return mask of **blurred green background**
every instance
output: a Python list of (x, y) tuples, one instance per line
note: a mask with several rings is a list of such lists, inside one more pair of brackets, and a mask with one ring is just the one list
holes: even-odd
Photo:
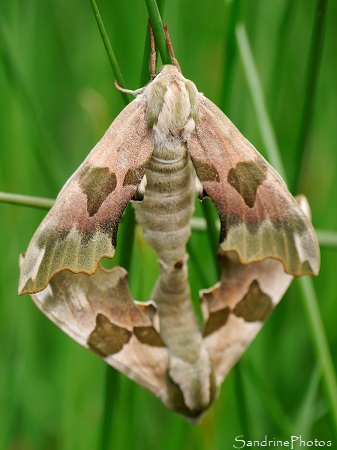
[[(43, 210), (0, 203), (0, 449), (18, 450), (169, 449), (230, 449), (237, 435), (244, 434), (246, 439), (263, 439), (266, 434), (271, 438), (287, 439), (292, 434), (308, 439), (333, 440), (337, 449), (337, 431), (330, 405), (337, 400), (324, 389), (320, 360), (315, 349), (315, 339), (298, 283), (294, 282), (281, 303), (246, 353), (224, 383), (218, 400), (200, 426), (193, 426), (164, 407), (160, 401), (124, 377), (107, 371), (102, 361), (73, 342), (42, 315), (27, 296), (20, 298), (17, 294), (19, 253), (26, 249), (30, 238), (45, 214)], [(238, 23), (245, 26), (265, 98), (269, 118), (273, 127), (292, 192), (306, 194), (311, 205), (314, 227), (325, 230), (337, 230), (337, 129), (336, 125), (337, 71), (336, 47), (337, 37), (337, 2), (278, 0), (205, 1), (166, 0), (164, 21), (168, 24), (175, 52), (185, 76), (195, 82), (199, 90), (221, 107), (244, 134), (263, 154), (267, 155), (258, 113), (254, 105), (235, 34)], [(54, 198), (66, 180), (82, 161), (124, 105), (120, 94), (113, 86), (114, 79), (89, 1), (69, 0), (50, 1), (12, 0), (1, 4), (0, 31), (1, 64), (0, 75), (0, 191)], [(121, 2), (102, 0), (99, 7), (128, 88), (139, 88), (147, 20), (146, 4), (140, 0)], [(313, 281), (334, 367), (337, 362), (337, 288), (336, 277), (337, 253), (332, 240), (322, 245), (322, 267), (320, 276)], [(144, 243), (137, 228), (130, 273), (130, 285), (135, 298), (147, 301), (158, 271), (153, 253)], [(191, 239), (190, 281), (196, 303), (199, 289), (211, 286), (217, 280), (214, 259), (206, 234), (194, 233)], [(110, 445), (101, 443), (104, 417), (108, 417), (108, 428)], [(197, 215), (203, 214), (197, 204)]]

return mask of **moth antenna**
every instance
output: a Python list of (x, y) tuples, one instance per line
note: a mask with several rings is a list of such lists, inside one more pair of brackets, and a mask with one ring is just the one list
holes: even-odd
[(172, 59), (173, 64), (176, 66), (180, 73), (182, 73), (180, 66), (174, 54), (174, 52), (173, 48), (169, 34), (167, 25), (165, 24), (163, 24), (164, 32), (165, 32), (166, 40), (169, 52)]
[(149, 63), (149, 69), (151, 77), (151, 81), (152, 80), (156, 77), (156, 56), (155, 39), (151, 21), (149, 18), (148, 20), (150, 32), (150, 39), (151, 51)]
[(140, 94), (144, 91), (145, 87), (140, 88), (136, 90), (132, 90), (120, 87), (117, 81), (116, 79), (114, 82), (115, 88), (122, 92), (136, 96)]

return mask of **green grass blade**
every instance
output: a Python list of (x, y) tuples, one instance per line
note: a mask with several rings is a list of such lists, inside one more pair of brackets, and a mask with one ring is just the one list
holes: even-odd
[(7, 24), (4, 19), (0, 18), (0, 35), (2, 46), (0, 49), (0, 55), (7, 70), (7, 75), (14, 90), (18, 90), (22, 102), (32, 118), (39, 135), (35, 137), (36, 145), (35, 149), (39, 159), (42, 169), (47, 173), (50, 184), (57, 190), (58, 180), (62, 179), (63, 173), (61, 165), (62, 161), (57, 156), (57, 150), (53, 139), (46, 125), (42, 106), (29, 78), (28, 71), (23, 62), (23, 58), (19, 57), (21, 51), (17, 48), (17, 44), (13, 32)]
[[(213, 206), (207, 198), (202, 201), (202, 207), (204, 215), (207, 225), (207, 229), (209, 241), (211, 247), (215, 256), (217, 252), (219, 247), (219, 231), (213, 214), (213, 210), (214, 210)], [(220, 275), (219, 266), (215, 261), (217, 274)]]
[[(316, 296), (313, 285), (312, 280), (307, 277), (299, 279), (304, 307), (306, 311), (313, 341), (318, 357), (322, 364), (322, 374), (326, 392), (327, 400), (330, 405), (332, 420), (337, 431), (337, 391), (336, 376), (321, 317)], [(270, 143), (271, 149), (267, 147), (269, 157), (276, 169), (282, 174), (284, 172), (282, 163), (277, 144), (270, 120), (267, 113), (263, 94), (245, 29), (243, 25), (237, 26), (237, 39), (247, 78), (257, 116), (264, 139), (265, 143)]]
[(160, 11), (157, 4), (156, 0), (145, 0), (152, 26), (155, 37), (156, 47), (159, 51), (163, 64), (172, 64), (172, 60), (167, 47), (166, 39), (163, 27), (163, 23), (161, 17)]
[(46, 198), (31, 196), (15, 194), (10, 193), (0, 192), (0, 202), (12, 204), (17, 205), (26, 206), (43, 209), (50, 209), (55, 202), (55, 200)]
[(118, 403), (118, 399), (120, 374), (115, 369), (110, 366), (107, 366), (105, 375), (104, 398), (104, 405), (103, 420), (101, 436), (101, 443), (100, 447), (102, 450), (106, 450), (110, 448), (111, 434), (111, 426), (114, 420), (114, 413), (115, 409), (113, 405)]
[(261, 133), (269, 161), (286, 182), (286, 176), (284, 166), (281, 158), (271, 120), (268, 114), (265, 100), (261, 84), (254, 61), (245, 28), (243, 24), (239, 24), (236, 28), (236, 36), (240, 54), (253, 103), (257, 115)]
[[(141, 75), (140, 84), (142, 87), (150, 81), (150, 77), (149, 64), (151, 52), (150, 35), (150, 27), (148, 23), (147, 27), (145, 43), (144, 49), (143, 60)], [(163, 17), (165, 6), (165, 0), (158, 0), (157, 4), (159, 12), (161, 17)]]
[(323, 381), (326, 393), (327, 401), (330, 406), (331, 418), (334, 426), (336, 438), (337, 438), (337, 379), (330, 352), (320, 312), (318, 306), (317, 296), (314, 290), (313, 284), (311, 278), (305, 277), (298, 280), (302, 295), (303, 305), (308, 318), (308, 323), (311, 329), (311, 334), (313, 338), (313, 342), (321, 365), (322, 371)]
[(290, 435), (294, 433), (294, 430), (290, 421), (275, 395), (273, 391), (266, 382), (258, 371), (252, 360), (248, 366), (249, 370), (249, 374), (256, 390), (263, 399), (265, 405), (268, 413), (280, 431), (281, 430), (284, 436)]
[(319, 362), (314, 369), (312, 373), (311, 378), (308, 384), (308, 387), (302, 402), (299, 406), (296, 419), (294, 421), (293, 430), (297, 432), (297, 430), (304, 435), (311, 435), (312, 426), (314, 422), (317, 418), (319, 411), (317, 411), (316, 398), (318, 393), (319, 385), (321, 377), (321, 368)]
[[(20, 206), (24, 206), (42, 209), (49, 209), (54, 205), (55, 201), (54, 199), (10, 193), (0, 192), (0, 203), (6, 203)], [(317, 237), (320, 245), (329, 248), (337, 248), (337, 232), (326, 230), (316, 230)], [(191, 220), (191, 227), (193, 231), (204, 233), (210, 229), (206, 220), (201, 217), (193, 217)], [(217, 238), (219, 231), (219, 221), (214, 219), (214, 229), (211, 234)], [(215, 238), (213, 241), (212, 248), (216, 251), (218, 246)], [(126, 233), (130, 232), (130, 228), (126, 225), (125, 227), (128, 231)], [(212, 223), (211, 221), (212, 217), (209, 217), (209, 222)], [(123, 222), (125, 221), (125, 217), (123, 215)], [(123, 266), (122, 262), (118, 263)], [(131, 242), (128, 239), (128, 244)]]
[[(105, 450), (110, 448), (111, 434), (111, 424), (113, 423), (114, 407), (119, 388), (118, 389), (120, 374), (113, 368), (107, 365), (105, 374), (104, 405), (103, 420), (101, 434), (101, 449)], [(135, 220), (133, 210), (129, 208), (125, 211), (123, 223), (124, 229), (120, 239), (120, 248), (124, 249), (120, 254), (119, 262), (127, 271), (130, 266), (134, 239), (134, 234)], [(101, 16), (95, 0), (90, 0), (91, 4), (101, 35), (107, 54), (118, 83), (120, 87), (125, 87), (125, 83), (109, 39)], [(127, 105), (130, 101), (128, 94), (121, 92), (124, 103)]]
[(337, 232), (335, 231), (321, 230), (316, 230), (316, 232), (319, 242), (320, 246), (322, 246), (330, 248), (337, 248)]
[(238, 406), (238, 414), (242, 433), (246, 436), (252, 436), (252, 430), (250, 424), (248, 409), (248, 404), (246, 395), (245, 386), (243, 382), (242, 364), (240, 362), (235, 365), (233, 370), (235, 377), (234, 381), (235, 391)]
[[(118, 83), (120, 87), (125, 87), (125, 83), (120, 69), (118, 64), (113, 50), (111, 45), (102, 19), (98, 8), (95, 0), (90, 0), (93, 11), (104, 45), (110, 62), (116, 78)], [(127, 105), (130, 101), (128, 94), (121, 92), (122, 97), (125, 104)]]
[(292, 0), (287, 0), (280, 22), (280, 25), (276, 42), (272, 57), (270, 80), (268, 84), (267, 94), (269, 110), (272, 110), (275, 104), (275, 94), (279, 92), (281, 81), (286, 71), (280, 70), (280, 63), (286, 60), (288, 47), (285, 43), (285, 36), (291, 36), (292, 29), (296, 16), (296, 9), (299, 5)]
[(317, 83), (320, 67), (323, 45), (327, 12), (328, 0), (317, 0), (310, 50), (307, 73), (307, 78), (305, 84), (303, 109), (297, 146), (295, 150), (296, 152), (296, 158), (294, 158), (294, 179), (291, 184), (295, 193), (296, 188), (304, 153), (311, 133), (310, 133), (313, 116), (313, 110), (315, 102), (315, 98)]
[(225, 49), (224, 64), (222, 82), (221, 84), (222, 88), (220, 95), (219, 106), (222, 110), (226, 111), (228, 105), (228, 101), (230, 94), (232, 85), (233, 75), (234, 66), (237, 54), (236, 50), (236, 46), (235, 31), (238, 18), (239, 14), (239, 0), (235, 0), (231, 2), (226, 2), (231, 4), (228, 8), (229, 10), (230, 18), (225, 40), (226, 44)]

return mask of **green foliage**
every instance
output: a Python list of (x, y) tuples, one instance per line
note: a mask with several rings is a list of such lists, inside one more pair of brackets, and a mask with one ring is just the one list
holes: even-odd
[[(294, 284), (242, 359), (239, 369), (232, 372), (223, 385), (219, 398), (200, 426), (195, 427), (165, 408), (160, 401), (124, 377), (106, 372), (105, 364), (73, 342), (44, 317), (27, 297), (17, 297), (18, 256), (27, 246), (30, 238), (45, 214), (42, 210), (0, 203), (0, 335), (2, 346), (0, 361), (0, 450), (91, 450), (95, 449), (132, 450), (170, 449), (225, 450), (232, 448), (235, 436), (245, 433), (247, 439), (263, 439), (264, 435), (286, 439), (291, 434), (337, 442), (337, 432), (330, 403), (336, 402), (325, 388), (316, 349), (315, 330), (300, 295), (310, 295), (311, 287)], [(217, 1), (166, 0), (165, 15), (175, 52), (185, 76), (193, 80), (200, 91), (220, 106), (244, 134), (264, 155), (268, 155), (261, 119), (237, 42), (238, 23), (245, 27), (267, 106), (267, 119), (280, 149), (285, 172), (295, 192), (303, 192), (309, 198), (315, 227), (327, 230), (337, 229), (336, 199), (337, 189), (336, 115), (335, 111), (337, 64), (335, 55), (337, 4), (330, 1), (319, 35), (316, 22), (317, 4), (321, 9), (327, 1), (308, 0), (304, 2), (259, 0)], [(78, 166), (124, 105), (121, 95), (113, 86), (114, 79), (89, 1), (67, 0), (38, 2), (13, 0), (3, 4), (0, 21), (1, 51), (0, 86), (0, 191), (54, 198), (65, 181)], [(147, 23), (146, 2), (109, 2), (105, 0), (98, 5), (127, 87), (133, 89), (139, 88)], [(330, 350), (337, 347), (337, 316), (336, 250), (322, 248), (322, 268), (320, 276), (313, 281)], [(155, 256), (142, 239), (140, 230), (136, 227), (130, 270), (130, 286), (135, 299), (148, 300), (158, 270)], [(197, 306), (198, 290), (212, 285), (218, 278), (208, 234), (195, 232), (190, 241), (190, 281)], [(321, 57), (315, 57), (317, 40), (321, 37)], [(124, 261), (123, 248), (119, 248), (118, 261)], [(196, 215), (203, 216), (201, 205), (197, 204)], [(331, 351), (333, 362), (336, 367), (337, 353)], [(124, 241), (122, 223), (120, 241)]]

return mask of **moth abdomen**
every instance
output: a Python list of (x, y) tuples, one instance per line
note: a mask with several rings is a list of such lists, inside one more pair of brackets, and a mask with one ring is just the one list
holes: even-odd
[[(185, 253), (185, 247), (190, 235), (190, 229), (189, 222), (194, 210), (194, 199), (195, 193), (193, 168), (184, 146), (180, 145), (175, 150), (174, 154), (170, 151), (166, 160), (178, 160), (174, 163), (160, 162), (158, 156), (159, 151), (155, 150), (146, 170), (147, 184), (143, 202), (134, 205), (136, 212), (136, 217), (143, 229), (145, 239), (158, 254), (159, 259), (169, 262), (177, 262)], [(165, 152), (161, 152), (160, 158), (165, 160)]]
[(155, 148), (146, 170), (147, 183), (143, 203), (134, 204), (137, 220), (142, 226), (145, 239), (157, 254), (160, 264), (160, 275), (151, 296), (158, 308), (160, 334), (169, 352), (169, 357), (167, 373), (168, 390), (167, 405), (189, 417), (199, 417), (202, 411), (208, 408), (215, 396), (212, 380), (212, 369), (208, 354), (204, 349), (200, 328), (191, 301), (187, 275), (187, 264), (186, 245), (190, 235), (190, 220), (194, 212), (195, 188), (195, 172), (184, 143), (180, 142), (176, 147), (162, 148)]

